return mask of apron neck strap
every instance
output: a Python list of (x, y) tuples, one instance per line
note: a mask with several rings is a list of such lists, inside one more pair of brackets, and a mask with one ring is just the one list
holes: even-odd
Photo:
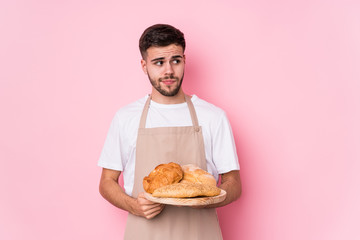
[(190, 113), (193, 125), (194, 126), (198, 127), (199, 125), (198, 120), (195, 109), (190, 97), (187, 95), (185, 95), (185, 99), (187, 103)]
[[(198, 120), (194, 106), (189, 96), (187, 95), (185, 95), (185, 99), (189, 109), (193, 125), (194, 126), (198, 127), (199, 125)], [(151, 99), (151, 95), (150, 94), (146, 102), (141, 116), (139, 128), (145, 128), (146, 124), (146, 120), (148, 113), (149, 108)]]

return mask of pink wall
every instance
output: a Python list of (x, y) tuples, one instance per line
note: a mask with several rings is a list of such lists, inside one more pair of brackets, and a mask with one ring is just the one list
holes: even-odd
[(214, 1), (139, 1), (9, 1), (0, 2), (0, 122), (0, 185), (2, 192), (0, 200), (0, 239), (121, 239), (126, 214), (107, 203), (98, 193), (98, 181), (101, 169), (96, 165), (111, 119), (118, 108), (143, 96), (150, 91), (148, 80), (141, 70), (137, 42), (142, 31), (151, 24), (161, 22), (173, 24), (183, 30), (187, 39), (187, 70), (184, 89), (214, 103), (226, 110), (232, 125), (237, 144), (243, 184), (243, 194), (240, 200), (218, 211), (225, 239), (268, 240), (312, 240), (359, 239), (360, 194), (358, 170), (360, 166), (360, 30), (360, 5), (358, 1), (299, 1)]

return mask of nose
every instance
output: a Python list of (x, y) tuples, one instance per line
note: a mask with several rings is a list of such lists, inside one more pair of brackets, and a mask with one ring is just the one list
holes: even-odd
[(174, 73), (173, 67), (170, 62), (166, 62), (168, 63), (165, 65), (165, 74), (170, 75)]

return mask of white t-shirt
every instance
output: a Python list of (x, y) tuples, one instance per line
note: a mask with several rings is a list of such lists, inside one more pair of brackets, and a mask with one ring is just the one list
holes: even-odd
[[(123, 172), (125, 191), (129, 196), (132, 192), (134, 181), (136, 146), (137, 134), (141, 115), (148, 96), (145, 97), (124, 107), (117, 111), (113, 119), (99, 160), (97, 165), (104, 168), (121, 171)], [(193, 95), (191, 99), (193, 103), (203, 135), (205, 148), (205, 153), (207, 164), (207, 171), (213, 175), (218, 182), (218, 174), (226, 173), (230, 171), (240, 169), (232, 132), (229, 122), (223, 110)], [(186, 102), (178, 104), (160, 104), (151, 100), (146, 122), (146, 128), (188, 126), (192, 125), (190, 113)]]

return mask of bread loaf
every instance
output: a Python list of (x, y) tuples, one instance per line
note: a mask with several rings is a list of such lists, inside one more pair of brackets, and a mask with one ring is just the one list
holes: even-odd
[(182, 178), (181, 183), (196, 183), (209, 185), (216, 186), (217, 184), (215, 179), (211, 174), (206, 171), (203, 170), (195, 165), (192, 164), (182, 165), (182, 169), (184, 173), (183, 180)]
[(215, 186), (205, 184), (189, 183), (177, 183), (158, 188), (153, 192), (152, 196), (156, 197), (173, 198), (182, 198), (193, 197), (206, 196), (210, 197), (219, 195), (221, 192), (221, 190)]
[(143, 186), (145, 191), (149, 193), (153, 193), (154, 190), (160, 187), (172, 184), (177, 183), (183, 178), (183, 173), (182, 169), (180, 165), (172, 162), (171, 162), (167, 164), (161, 164), (156, 167), (149, 175), (149, 176), (144, 177), (143, 182)]

